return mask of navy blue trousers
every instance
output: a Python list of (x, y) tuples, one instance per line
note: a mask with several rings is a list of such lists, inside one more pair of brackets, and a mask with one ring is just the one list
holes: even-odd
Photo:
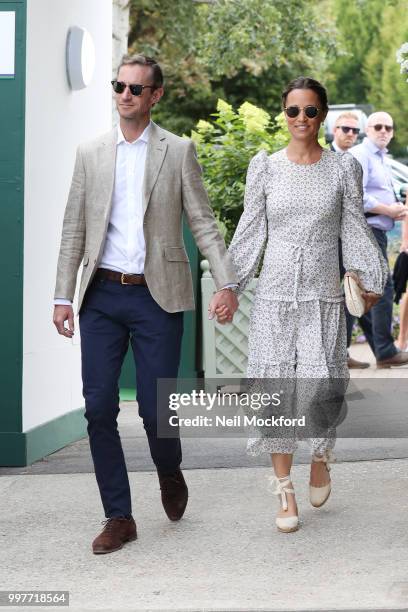
[[(392, 334), (393, 293), (393, 281), (389, 273), (383, 295), (377, 304), (366, 314), (361, 317), (360, 322), (365, 335), (374, 353), (377, 360), (382, 360), (390, 358), (397, 353)], [(384, 257), (388, 262), (387, 253), (387, 236), (385, 231), (372, 227), (372, 230)]]
[(81, 340), (83, 393), (85, 400), (85, 416), (88, 422), (87, 428), (96, 477), (106, 517), (128, 516), (132, 513), (129, 481), (117, 421), (119, 410), (119, 388), (118, 383), (122, 365), (130, 340), (136, 367), (136, 382), (139, 411), (147, 436), (152, 458), (158, 470), (166, 474), (177, 470), (182, 460), (181, 445), (178, 437), (162, 438), (157, 435), (158, 412), (163, 419), (163, 411), (169, 411), (168, 404), (157, 405), (157, 378), (176, 378), (179, 366), (183, 328), (183, 312), (168, 313), (157, 304), (146, 286), (122, 285), (118, 282), (102, 279), (93, 281), (86, 293), (79, 317)]

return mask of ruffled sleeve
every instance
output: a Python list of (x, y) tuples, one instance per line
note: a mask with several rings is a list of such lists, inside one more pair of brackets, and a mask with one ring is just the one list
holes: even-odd
[(243, 292), (245, 288), (254, 276), (258, 268), (265, 246), (267, 234), (266, 200), (264, 186), (267, 160), (267, 154), (263, 149), (250, 162), (247, 174), (244, 203), (244, 209), (229, 248), (229, 252), (239, 280), (239, 293)]
[(339, 156), (342, 177), (343, 191), (342, 214), (340, 236), (342, 244), (343, 262), (346, 271), (355, 271), (366, 291), (371, 291), (379, 294), (383, 293), (389, 271), (387, 263), (383, 256), (371, 229), (364, 216), (363, 203), (362, 168), (358, 161), (349, 153), (345, 153)]

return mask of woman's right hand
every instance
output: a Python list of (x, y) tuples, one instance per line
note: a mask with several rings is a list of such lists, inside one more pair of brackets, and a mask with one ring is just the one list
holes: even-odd
[(344, 276), (349, 276), (353, 278), (361, 289), (363, 298), (365, 303), (365, 308), (364, 315), (379, 301), (382, 296), (373, 292), (365, 290), (358, 275), (353, 271), (347, 271)]

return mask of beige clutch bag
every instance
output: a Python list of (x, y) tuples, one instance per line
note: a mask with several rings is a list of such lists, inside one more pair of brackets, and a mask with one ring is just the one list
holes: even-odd
[(365, 303), (364, 299), (362, 295), (362, 290), (354, 278), (350, 276), (344, 276), (344, 283), (345, 299), (347, 308), (350, 314), (357, 317), (361, 317), (364, 313), (365, 309)]

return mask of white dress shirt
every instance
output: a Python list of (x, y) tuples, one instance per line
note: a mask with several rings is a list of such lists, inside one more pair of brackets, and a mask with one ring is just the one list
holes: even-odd
[(143, 274), (146, 251), (143, 229), (143, 204), (142, 197), (147, 147), (150, 128), (150, 123), (136, 141), (128, 143), (118, 125), (118, 134), (114, 189), (113, 191), (111, 212), (103, 254), (99, 267), (125, 273)]
[(332, 143), (331, 143), (333, 148), (336, 152), (343, 153), (346, 151), (342, 149), (341, 149), (333, 139)]

